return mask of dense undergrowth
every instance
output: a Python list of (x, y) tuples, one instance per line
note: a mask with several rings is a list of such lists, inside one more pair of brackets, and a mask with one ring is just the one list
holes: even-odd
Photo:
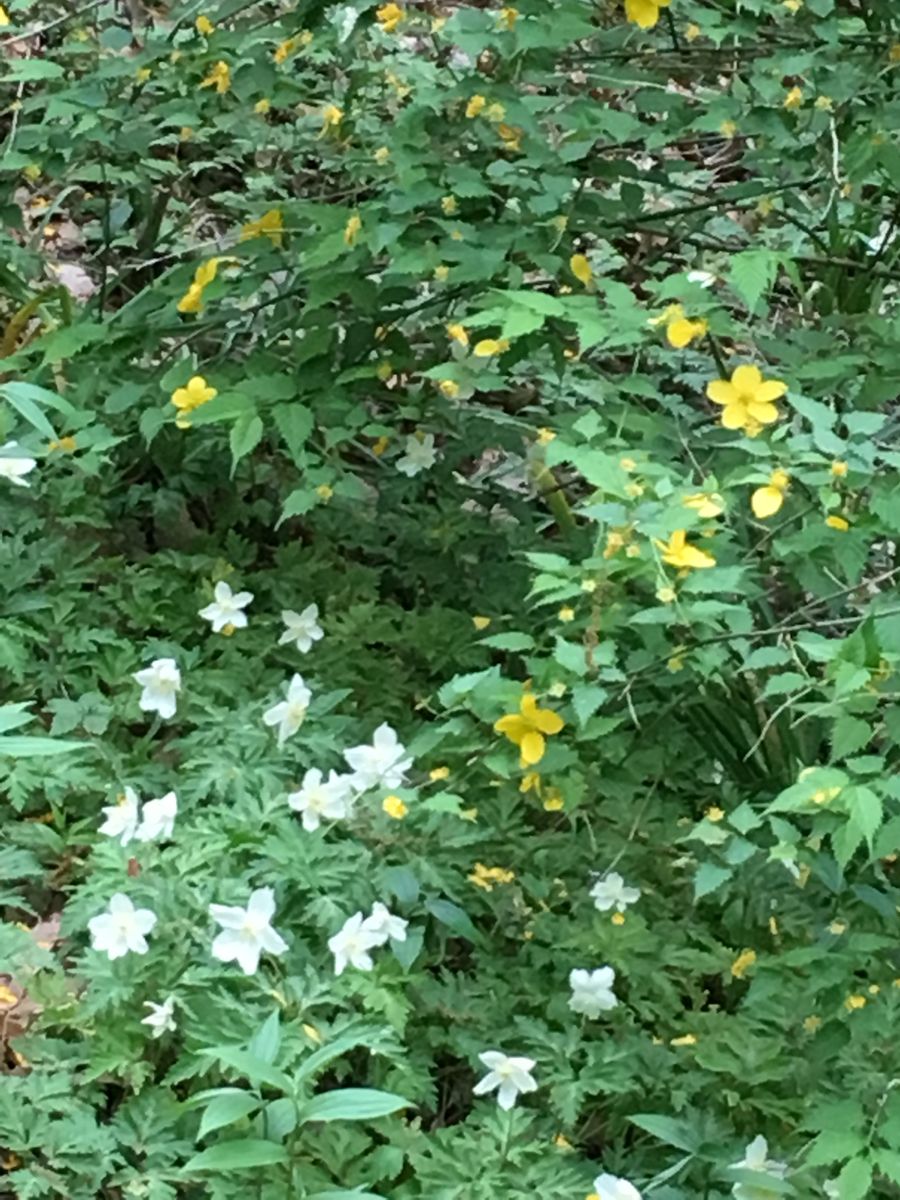
[(22, 1), (0, 10), (5, 82), (0, 328), (0, 764), (5, 834), (0, 852), (0, 1194), (17, 1197), (467, 1200), (707, 1200), (900, 1195), (900, 965), (896, 857), (900, 850), (900, 471), (900, 238), (900, 18), (889, 0), (523, 0), (515, 6), (211, 2), (154, 10)]

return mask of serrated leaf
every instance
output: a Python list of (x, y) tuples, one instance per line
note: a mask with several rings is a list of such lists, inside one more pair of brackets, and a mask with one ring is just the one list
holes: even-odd
[(245, 413), (236, 421), (231, 430), (229, 439), (232, 456), (232, 477), (239, 461), (250, 453), (260, 441), (263, 433), (263, 422), (256, 413)]
[(723, 868), (711, 863), (703, 863), (698, 868), (694, 877), (694, 898), (697, 900), (713, 893), (726, 883), (733, 873), (730, 869)]
[(755, 312), (759, 303), (769, 291), (775, 279), (781, 255), (766, 249), (755, 249), (741, 252), (732, 256), (728, 277), (729, 284), (743, 301), (751, 314)]
[(535, 646), (534, 639), (528, 634), (517, 632), (509, 632), (489, 636), (480, 640), (477, 644), (497, 649), (512, 651), (519, 651), (531, 649)]

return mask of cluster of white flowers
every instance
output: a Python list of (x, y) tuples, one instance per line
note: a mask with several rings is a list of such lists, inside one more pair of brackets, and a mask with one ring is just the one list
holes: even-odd
[(407, 935), (407, 921), (391, 913), (383, 903), (376, 901), (369, 916), (364, 918), (361, 911), (347, 919), (341, 929), (328, 940), (328, 947), (334, 956), (335, 975), (340, 976), (348, 965), (359, 970), (370, 971), (374, 966), (369, 951), (386, 943), (389, 939), (396, 942), (405, 942)]
[(162, 797), (145, 801), (142, 812), (138, 796), (131, 787), (126, 786), (118, 804), (102, 808), (106, 819), (99, 829), (100, 833), (112, 838), (118, 838), (123, 848), (133, 839), (144, 842), (168, 839), (172, 837), (178, 809), (176, 792), (168, 792)]

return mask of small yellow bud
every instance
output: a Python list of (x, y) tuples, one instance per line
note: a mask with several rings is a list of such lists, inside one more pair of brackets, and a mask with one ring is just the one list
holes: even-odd
[(389, 795), (382, 801), (382, 809), (388, 816), (395, 820), (402, 820), (408, 814), (408, 807), (401, 798), (395, 795)]

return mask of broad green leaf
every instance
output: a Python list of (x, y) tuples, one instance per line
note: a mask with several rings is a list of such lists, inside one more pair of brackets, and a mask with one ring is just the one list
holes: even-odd
[(203, 1171), (218, 1171), (229, 1173), (286, 1163), (289, 1157), (285, 1148), (272, 1142), (259, 1139), (245, 1139), (224, 1142), (203, 1151), (189, 1159), (182, 1169), (182, 1173), (187, 1174)]
[(775, 279), (781, 255), (768, 249), (761, 248), (741, 252), (731, 256), (728, 280), (732, 288), (745, 303), (749, 312), (754, 313), (762, 300), (768, 293)]
[(0, 735), (0, 756), (6, 755), (19, 758), (44, 756), (93, 749), (91, 743), (81, 741), (57, 739), (38, 736), (19, 735), (15, 736)]
[(275, 1009), (266, 1020), (251, 1040), (248, 1046), (248, 1052), (263, 1062), (271, 1064), (276, 1060), (281, 1042), (280, 1016), (279, 1010)]
[(212, 1100), (202, 1115), (197, 1138), (199, 1140), (212, 1131), (236, 1122), (258, 1108), (262, 1102), (259, 1097), (239, 1089), (231, 1089), (229, 1093), (220, 1095)]
[(250, 453), (260, 441), (263, 433), (263, 422), (255, 413), (244, 413), (234, 424), (230, 432), (230, 446), (232, 454), (232, 476), (239, 461)]
[(315, 1096), (302, 1106), (300, 1117), (301, 1123), (307, 1122), (341, 1120), (371, 1120), (383, 1117), (413, 1106), (408, 1100), (391, 1093), (367, 1088), (345, 1088), (338, 1089)]
[(294, 1090), (292, 1080), (283, 1072), (243, 1048), (223, 1046), (202, 1049), (198, 1053), (216, 1059), (225, 1066), (232, 1068), (256, 1086), (266, 1084), (289, 1094)]

